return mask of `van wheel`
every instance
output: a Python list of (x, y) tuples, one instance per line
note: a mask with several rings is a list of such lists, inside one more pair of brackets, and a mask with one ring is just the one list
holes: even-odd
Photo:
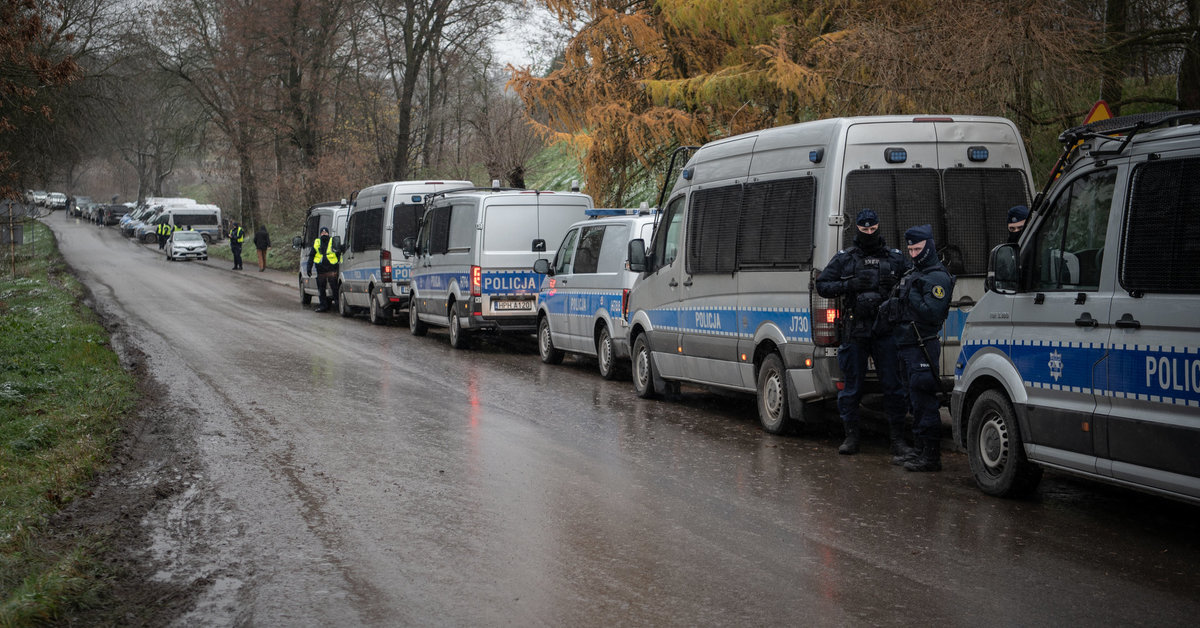
[(772, 434), (782, 434), (788, 431), (791, 423), (788, 406), (788, 395), (785, 369), (778, 354), (772, 353), (766, 357), (760, 367), (757, 382), (757, 404), (760, 423), (765, 431)]
[(345, 293), (343, 289), (338, 289), (338, 311), (341, 316), (348, 318), (353, 315), (353, 308), (346, 302)]
[(412, 336), (425, 336), (428, 330), (427, 325), (420, 320), (417, 311), (417, 302), (415, 297), (410, 297), (409, 316), (409, 329)]
[(369, 321), (375, 325), (380, 325), (385, 324), (386, 320), (376, 298), (372, 296), (370, 299), (369, 316)]
[(212, 237), (210, 234), (206, 233), (202, 233), (201, 235), (203, 240), (206, 244), (211, 244), (212, 242)]
[(616, 362), (615, 349), (613, 341), (606, 325), (601, 330), (599, 338), (596, 346), (598, 366), (599, 372), (604, 379), (608, 380), (612, 380), (616, 378), (618, 374), (618, 368)]
[(302, 305), (310, 305), (313, 297), (305, 291), (304, 280), (301, 278), (298, 283), (299, 283), (300, 300)]
[(972, 407), (968, 423), (967, 450), (971, 471), (978, 486), (984, 493), (995, 496), (1016, 497), (1029, 494), (1037, 487), (1042, 475), (1042, 468), (1028, 461), (1023, 446), (1023, 442), (1013, 409), (1006, 396), (999, 390), (988, 390), (981, 395)]
[(452, 304), (449, 320), (449, 336), (450, 344), (453, 348), (461, 350), (469, 348), (469, 337), (467, 332), (462, 328), (460, 317), (458, 311), (457, 304)]
[(632, 377), (636, 393), (640, 398), (647, 399), (655, 397), (657, 393), (654, 386), (654, 377), (653, 366), (645, 334), (640, 334), (635, 341), (632, 353)]
[(539, 320), (537, 339), (538, 337), (538, 344), (539, 354), (543, 363), (550, 364), (560, 364), (564, 358), (564, 352), (554, 348), (549, 322), (547, 316), (542, 316)]

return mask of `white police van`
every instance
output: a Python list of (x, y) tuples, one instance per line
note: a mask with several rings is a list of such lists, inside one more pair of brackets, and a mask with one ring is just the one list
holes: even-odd
[(946, 266), (958, 279), (941, 342), (957, 356), (957, 338), (967, 311), (982, 294), (988, 250), (1007, 239), (1006, 214), (1011, 205), (1028, 204), (1032, 182), (1022, 140), (1012, 121), (993, 117), (955, 116), (921, 117), (879, 116), (820, 120), (759, 131), (708, 143), (690, 157), (664, 206), (650, 247), (631, 242), (630, 267), (643, 271), (629, 297), (632, 367), (635, 389), (643, 398), (676, 389), (681, 382), (756, 394), (762, 428), (776, 434), (804, 417), (807, 404), (836, 396), (841, 375), (836, 363), (841, 321), (839, 301), (822, 299), (811, 287), (821, 268), (854, 236), (852, 216), (865, 207), (877, 211), (887, 245), (897, 248), (907, 227), (930, 223)]
[(542, 361), (549, 364), (560, 364), (566, 352), (596, 357), (600, 374), (606, 379), (615, 378), (623, 361), (628, 359), (628, 323), (626, 319), (629, 292), (638, 275), (627, 268), (628, 242), (633, 239), (649, 240), (653, 233), (655, 213), (644, 204), (640, 209), (588, 209), (589, 219), (571, 226), (559, 247), (552, 263), (539, 259), (534, 266), (534, 271), (544, 275), (538, 295), (538, 346)]
[(211, 204), (200, 204), (170, 206), (164, 209), (152, 222), (143, 227), (149, 231), (141, 237), (144, 242), (155, 242), (157, 236), (156, 229), (158, 224), (165, 223), (170, 226), (173, 232), (179, 230), (189, 230), (198, 232), (206, 244), (210, 244), (222, 238), (221, 227), (221, 211), (218, 206)]
[(339, 201), (326, 202), (313, 205), (307, 210), (301, 235), (293, 238), (292, 248), (300, 251), (298, 274), (299, 291), (302, 305), (310, 305), (313, 297), (318, 295), (316, 277), (309, 277), (306, 272), (307, 266), (313, 255), (313, 243), (319, 237), (321, 228), (328, 229), (336, 247), (344, 239), (350, 206), (346, 198)]
[(536, 260), (546, 257), (546, 242), (559, 242), (572, 224), (584, 218), (593, 205), (591, 197), (577, 192), (556, 192), (529, 190), (502, 190), (495, 181), (492, 188), (441, 194), (432, 199), (422, 221), (420, 233), (413, 249), (412, 288), (409, 316), (410, 331), (415, 335), (425, 335), (429, 324), (449, 328), (451, 345), (458, 350), (469, 346), (469, 335), (476, 332), (531, 332), (536, 330), (538, 290), (542, 277), (531, 270)]
[(989, 289), (966, 322), (951, 406), (955, 440), (967, 448), (972, 474), (985, 494), (1018, 495), (1034, 491), (1046, 467), (1200, 504), (1200, 203), (1200, 112), (1171, 112), (1117, 118), (1067, 130), (1059, 138), (1065, 144), (1060, 176), (1036, 205), (1019, 245), (1000, 245), (992, 253)]
[(404, 240), (415, 237), (425, 208), (425, 195), (453, 189), (471, 188), (473, 183), (463, 180), (442, 181), (402, 181), (379, 184), (361, 190), (352, 201), (344, 240), (346, 247), (340, 257), (339, 290), (339, 311), (342, 316), (350, 316), (365, 309), (372, 324), (381, 324), (405, 311), (408, 306), (411, 260), (403, 253)]

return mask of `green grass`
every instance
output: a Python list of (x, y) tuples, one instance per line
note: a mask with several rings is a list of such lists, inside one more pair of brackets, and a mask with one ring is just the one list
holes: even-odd
[[(273, 234), (271, 240), (272, 244), (267, 256), (267, 267), (272, 269), (288, 271), (295, 271), (299, 263), (299, 251), (291, 249), (291, 240), (294, 235), (298, 235), (300, 230), (297, 226), (288, 227), (267, 225), (268, 233)], [(253, 232), (248, 232), (243, 246), (242, 255), (243, 264), (246, 268), (257, 267), (257, 251), (253, 243)], [(232, 254), (229, 248), (229, 239), (223, 239), (219, 243), (209, 244), (209, 257), (232, 261)]]
[(26, 225), (26, 236), (35, 242), (17, 249), (15, 277), (7, 246), (0, 255), (0, 627), (54, 620), (64, 612), (90, 605), (104, 584), (97, 572), (98, 539), (48, 539), (47, 520), (66, 504), (86, 494), (91, 479), (109, 460), (124, 416), (132, 410), (137, 397), (135, 379), (123, 369), (109, 345), (109, 337), (92, 312), (80, 304), (84, 289), (67, 271), (48, 228), (40, 224)]

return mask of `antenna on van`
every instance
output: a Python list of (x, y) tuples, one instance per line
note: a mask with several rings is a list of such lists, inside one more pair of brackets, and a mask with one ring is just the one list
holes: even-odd
[(571, 180), (569, 188), (571, 192), (580, 192), (580, 185), (578, 180)]

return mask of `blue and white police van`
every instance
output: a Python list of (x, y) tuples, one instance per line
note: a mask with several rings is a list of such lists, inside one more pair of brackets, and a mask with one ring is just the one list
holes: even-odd
[(600, 374), (606, 379), (614, 379), (621, 370), (620, 366), (628, 357), (628, 323), (626, 319), (629, 293), (638, 275), (627, 266), (628, 242), (634, 239), (649, 240), (653, 232), (655, 213), (644, 204), (639, 209), (594, 209), (587, 212), (589, 219), (572, 225), (559, 246), (552, 262), (537, 260), (534, 271), (545, 276), (538, 294), (538, 342), (540, 358), (547, 364), (559, 364), (567, 352), (596, 358)]
[(1062, 471), (1200, 504), (1200, 203), (1200, 112), (1169, 112), (1117, 118), (1070, 129), (1059, 136), (1065, 148), (1051, 188), (1039, 197), (1019, 244), (1003, 244), (992, 251), (987, 291), (965, 323), (951, 409), (955, 441), (966, 448), (974, 480), (985, 493), (1009, 497), (1034, 491), (1045, 468)]
[(324, 202), (310, 206), (306, 212), (301, 235), (293, 238), (292, 247), (300, 252), (298, 274), (299, 292), (302, 306), (311, 304), (313, 297), (318, 295), (316, 276), (307, 276), (307, 266), (313, 255), (313, 244), (319, 236), (322, 228), (328, 229), (335, 247), (341, 245), (345, 236), (350, 205), (346, 199)]
[(419, 235), (411, 251), (413, 255), (409, 325), (413, 335), (425, 335), (429, 325), (449, 328), (450, 344), (456, 349), (468, 348), (471, 335), (480, 332), (534, 332), (538, 318), (538, 292), (542, 277), (531, 269), (537, 260), (547, 258), (547, 242), (559, 243), (572, 224), (582, 219), (593, 206), (592, 197), (576, 192), (557, 192), (530, 190), (502, 190), (496, 181), (491, 188), (434, 195), (424, 216)]
[(382, 324), (408, 310), (409, 278), (412, 261), (403, 251), (405, 240), (415, 238), (425, 209), (425, 195), (455, 189), (471, 188), (473, 183), (463, 180), (390, 181), (360, 190), (352, 201), (344, 240), (345, 248), (340, 257), (339, 286), (339, 312), (343, 317), (365, 310), (372, 324)]
[[(941, 335), (944, 366), (958, 354), (958, 335), (971, 307), (982, 294), (989, 250), (1008, 239), (1006, 217), (1009, 207), (1028, 204), (1033, 184), (1023, 142), (1014, 124), (1005, 118), (974, 116), (875, 116), (819, 120), (763, 130), (711, 142), (694, 151), (664, 203), (651, 244), (631, 243), (630, 264), (641, 273), (629, 301), (632, 374), (637, 394), (646, 397), (677, 389), (681, 382), (756, 395), (762, 429), (777, 434), (805, 418), (808, 407), (836, 396), (842, 378), (837, 363), (842, 321), (840, 301), (821, 298), (812, 287), (823, 266), (854, 237), (853, 216), (866, 207), (876, 211), (887, 246), (898, 247), (907, 227), (931, 224), (942, 260), (957, 278), (949, 317)], [(952, 372), (945, 366), (942, 376), (949, 381)]]

